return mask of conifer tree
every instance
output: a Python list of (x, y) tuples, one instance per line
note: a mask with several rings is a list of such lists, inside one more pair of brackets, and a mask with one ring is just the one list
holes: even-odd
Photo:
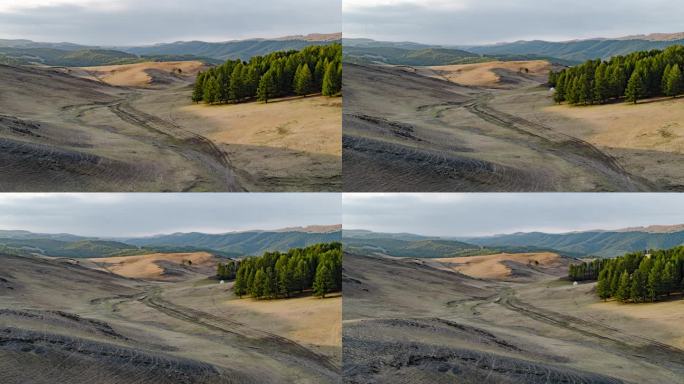
[(315, 278), (313, 284), (313, 292), (315, 296), (325, 298), (325, 295), (332, 290), (334, 285), (334, 281), (331, 269), (328, 267), (327, 263), (322, 263), (317, 267)]
[(252, 284), (251, 291), (251, 295), (257, 299), (262, 297), (266, 295), (268, 288), (268, 281), (266, 273), (263, 269), (257, 270)]
[(630, 296), (630, 285), (629, 274), (626, 270), (621, 274), (618, 286), (615, 296), (619, 301), (624, 302), (628, 300)]
[(290, 297), (290, 290), (292, 285), (290, 273), (289, 275), (288, 270), (288, 258), (286, 254), (282, 254), (276, 263), (276, 271), (278, 279), (278, 294), (286, 297)]
[(598, 282), (596, 288), (597, 293), (600, 298), (605, 301), (611, 296), (609, 284), (610, 284), (609, 273), (609, 269), (604, 269), (600, 272)]
[(305, 62), (297, 69), (294, 80), (294, 90), (297, 95), (304, 96), (308, 94), (312, 91), (313, 82), (312, 75), (308, 66)]
[(632, 276), (632, 280), (630, 290), (630, 297), (633, 302), (641, 302), (646, 300), (647, 292), (646, 281), (646, 277), (641, 270), (636, 270)]
[(242, 71), (244, 67), (242, 63), (238, 63), (233, 70), (230, 78), (229, 93), (229, 100), (236, 102), (240, 101), (244, 96), (244, 80), (242, 76)]
[(666, 96), (670, 96), (675, 97), (680, 94), (684, 91), (684, 77), (682, 73), (678, 64), (676, 64), (671, 67), (669, 71), (667, 69), (664, 76), (664, 87), (663, 91)]
[(196, 103), (198, 103), (204, 100), (204, 74), (200, 71), (197, 76), (196, 82), (195, 82), (192, 95), (192, 101)]
[(203, 96), (204, 96), (204, 101), (210, 104), (219, 102), (220, 90), (220, 86), (217, 79), (214, 77), (210, 77), (206, 83), (207, 83)]
[(245, 275), (246, 269), (242, 268), (239, 268), (236, 275), (236, 279), (233, 286), (233, 290), (236, 295), (241, 298), (243, 296), (247, 293), (246, 286), (246, 280)]
[(641, 70), (637, 69), (633, 73), (628, 82), (625, 94), (627, 101), (632, 102), (635, 104), (646, 94), (646, 80)]
[(333, 62), (328, 64), (323, 77), (322, 94), (325, 96), (333, 96), (339, 94), (341, 90), (341, 77), (340, 64)]
[(273, 77), (273, 73), (270, 71), (262, 76), (258, 86), (257, 93), (257, 100), (266, 103), (271, 99), (276, 96), (276, 85)]

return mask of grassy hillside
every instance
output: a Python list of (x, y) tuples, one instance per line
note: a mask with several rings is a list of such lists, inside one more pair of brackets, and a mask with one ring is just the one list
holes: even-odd
[(345, 251), (360, 254), (376, 253), (377, 252), (397, 257), (436, 258), (478, 255), (492, 252), (477, 245), (457, 241), (445, 240), (418, 240), (412, 241), (389, 238), (353, 238), (345, 237), (343, 241), (345, 249)]
[(150, 46), (125, 48), (124, 51), (137, 55), (170, 55), (187, 54), (199, 57), (205, 57), (223, 61), (236, 59), (247, 60), (254, 56), (265, 55), (276, 51), (299, 50), (312, 45), (327, 45), (334, 41), (314, 41), (301, 39), (287, 40), (271, 40), (255, 39), (253, 40), (235, 41), (214, 43), (197, 41), (183, 42), (179, 42)]
[(13, 251), (21, 253), (39, 253), (47, 256), (80, 258), (91, 257), (105, 257), (138, 254), (146, 252), (139, 248), (131, 245), (113, 241), (90, 240), (68, 241), (55, 240), (47, 238), (25, 239), (16, 239), (4, 238), (0, 240), (0, 247), (9, 251)]
[(653, 49), (663, 49), (669, 46), (684, 44), (684, 40), (659, 41), (645, 40), (612, 40), (595, 39), (589, 40), (561, 42), (533, 41), (523, 41), (486, 46), (468, 47), (469, 51), (483, 55), (509, 55), (530, 54), (558, 58), (578, 63), (599, 58), (606, 59), (618, 55), (624, 55), (637, 51), (647, 51)]
[(373, 47), (349, 47), (345, 46), (343, 52), (345, 60), (356, 63), (362, 63), (381, 62), (389, 64), (400, 65), (427, 66), (438, 65), (459, 64), (472, 63), (493, 60), (489, 58), (485, 58), (478, 54), (456, 49), (437, 48), (409, 49), (393, 47), (385, 47), (381, 46)]
[(684, 244), (684, 231), (669, 233), (627, 232), (583, 232), (563, 234), (531, 233), (514, 234), (483, 238), (467, 238), (468, 242), (482, 246), (490, 247), (513, 246), (522, 246), (533, 247), (586, 256), (613, 257), (631, 252), (649, 249), (661, 249), (670, 248)]
[(176, 247), (183, 246), (210, 249), (232, 254), (249, 255), (259, 255), (268, 251), (286, 251), (292, 248), (300, 248), (319, 243), (327, 243), (340, 241), (342, 233), (338, 231), (326, 233), (311, 233), (294, 231), (290, 232), (269, 232), (255, 231), (248, 232), (221, 234), (187, 233), (182, 233), (144, 238), (126, 239), (125, 242), (133, 245), (156, 248), (161, 247)]
[(53, 66), (67, 66), (71, 67), (128, 64), (147, 61), (183, 61), (200, 60), (212, 64), (220, 63), (217, 60), (200, 58), (196, 56), (187, 54), (163, 55), (148, 55), (140, 56), (116, 50), (89, 49), (77, 50), (66, 50), (50, 48), (30, 48), (0, 47), (0, 63), (15, 65), (35, 63)]

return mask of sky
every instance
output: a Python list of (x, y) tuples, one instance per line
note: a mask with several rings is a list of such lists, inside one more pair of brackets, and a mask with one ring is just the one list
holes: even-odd
[(221, 41), (261, 37), (278, 37), (300, 34), (341, 32), (341, 0), (267, 0), (251, 1), (229, 0), (18, 0), (0, 0), (0, 39), (26, 39), (43, 42), (69, 42), (87, 45), (119, 46), (140, 45), (186, 40)]
[(639, 34), (684, 32), (684, 8), (679, 1), (670, 0), (501, 0), (344, 0), (343, 7), (344, 37), (364, 37), (387, 41), (408, 41), (446, 45), (473, 45), (536, 39), (554, 41), (599, 37), (618, 37)]
[(278, 229), (296, 226), (341, 224), (341, 194), (323, 193), (284, 193), (272, 194), (262, 193), (236, 194), (207, 193), (157, 194), (134, 193), (102, 194), (98, 193), (76, 194), (64, 194), (2, 193), (0, 197), (0, 230), (25, 230), (42, 233), (68, 233), (85, 236), (104, 237), (129, 237), (180, 232), (194, 232), (217, 233), (261, 229)]
[(543, 194), (527, 193), (427, 194), (343, 194), (343, 229), (364, 229), (379, 232), (399, 233), (403, 232), (433, 236), (465, 237), (536, 231), (554, 233), (599, 229), (619, 229), (637, 226), (684, 224), (684, 194), (672, 193), (634, 194), (610, 193), (577, 193), (573, 194), (549, 193)]

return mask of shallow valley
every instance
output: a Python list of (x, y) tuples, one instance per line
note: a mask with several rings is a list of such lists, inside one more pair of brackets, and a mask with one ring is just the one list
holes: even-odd
[(159, 254), (99, 259), (52, 258), (37, 256), (2, 255), (3, 268), (0, 272), (0, 380), (4, 383), (222, 383), (339, 383), (341, 297), (333, 297), (323, 300), (305, 296), (281, 302), (239, 299), (231, 293), (232, 282), (221, 282), (212, 277), (219, 259), (207, 253), (185, 253), (181, 254)]
[(553, 92), (545, 85), (549, 70), (558, 68), (545, 60), (526, 61), (495, 61), (486, 63), (421, 67), (345, 63), (344, 84), (346, 99), (343, 118), (344, 180), (345, 190), (354, 191), (680, 191), (684, 183), (684, 174), (678, 166), (684, 159), (681, 142), (684, 130), (680, 123), (682, 99), (655, 99), (631, 105), (621, 103), (586, 107), (556, 106), (552, 99)]
[(2, 191), (304, 191), (337, 190), (341, 189), (340, 122), (341, 100), (317, 97), (283, 100), (265, 105), (253, 103), (222, 106), (193, 106), (190, 99), (195, 75), (208, 67), (199, 61), (182, 62), (155, 62), (95, 67), (0, 66), (0, 83), (4, 84), (0, 97), (0, 148)]
[(684, 316), (684, 305), (681, 301), (628, 305), (600, 301), (595, 294), (595, 282), (575, 285), (565, 277), (571, 260), (552, 253), (533, 254), (500, 254), (470, 258), (424, 259), (376, 257), (345, 254), (343, 333), (344, 356), (343, 371), (348, 383), (454, 383), (542, 383), (555, 382), (590, 383), (679, 383), (684, 372), (684, 354), (681, 325), (675, 320)]

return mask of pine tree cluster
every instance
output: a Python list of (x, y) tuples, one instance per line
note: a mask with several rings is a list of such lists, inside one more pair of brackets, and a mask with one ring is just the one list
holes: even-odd
[(231, 280), (235, 279), (238, 266), (239, 266), (239, 261), (231, 260), (225, 263), (219, 263), (217, 266), (217, 271), (216, 275), (218, 279), (225, 280)]
[[(615, 298), (622, 302), (650, 302), (657, 301), (674, 293), (684, 292), (684, 245), (673, 249), (652, 251), (650, 253), (642, 252), (631, 253), (612, 259), (605, 259), (600, 264), (597, 276), (598, 282), (596, 288), (598, 296), (602, 299)], [(584, 267), (588, 270), (589, 266)]]
[(272, 53), (265, 56), (253, 56), (249, 62), (238, 60), (229, 60), (223, 64), (198, 74), (192, 96), (192, 102), (203, 102), (211, 104), (236, 103), (255, 100), (266, 102), (271, 99), (279, 97), (320, 93), (326, 96), (335, 96), (341, 93), (342, 68), (341, 59), (343, 47), (338, 43), (328, 45), (307, 47), (300, 51), (293, 50)]
[(590, 60), (580, 65), (565, 69), (559, 72), (551, 72), (549, 76), (549, 84), (555, 88), (554, 100), (558, 103), (567, 102), (571, 104), (602, 104), (611, 99), (625, 98), (626, 101), (635, 103), (639, 100), (651, 97), (666, 96), (675, 97), (684, 93), (684, 46), (676, 45), (663, 50), (656, 50), (635, 52), (625, 56), (616, 56), (607, 61), (599, 60)]
[(576, 281), (597, 280), (599, 273), (606, 263), (608, 259), (596, 259), (589, 262), (583, 263), (569, 266), (569, 279)]
[(287, 253), (275, 252), (266, 252), (263, 256), (246, 258), (239, 263), (233, 288), (235, 294), (239, 296), (249, 295), (258, 299), (266, 299), (287, 298), (293, 294), (309, 290), (317, 297), (325, 297), (327, 293), (340, 291), (342, 287), (342, 243), (335, 242), (312, 245), (305, 248), (290, 249)]

